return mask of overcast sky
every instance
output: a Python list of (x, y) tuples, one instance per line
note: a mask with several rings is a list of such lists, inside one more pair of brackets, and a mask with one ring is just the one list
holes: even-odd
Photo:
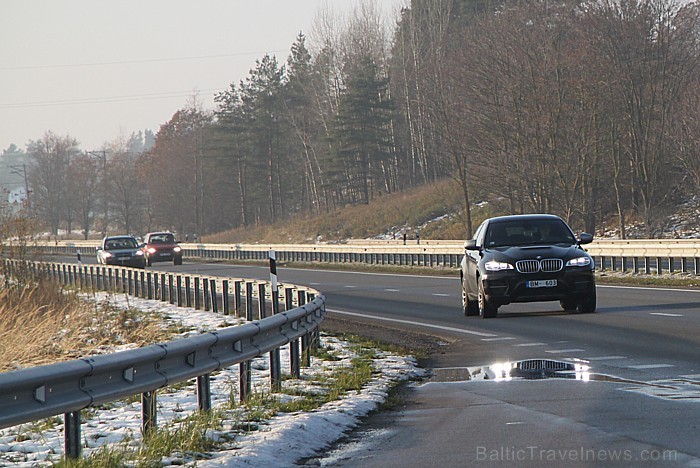
[[(280, 64), (285, 62), (291, 46), (300, 31), (308, 36), (319, 11), (325, 7), (337, 14), (346, 13), (358, 0), (0, 0), (0, 153), (13, 143), (23, 149), (29, 140), (40, 139), (48, 129), (61, 136), (70, 135), (78, 140), (83, 150), (100, 149), (104, 143), (148, 128), (155, 132), (197, 92), (206, 109), (213, 109), (213, 95), (246, 77), (257, 60), (267, 53), (276, 55)], [(386, 10), (394, 10), (395, 0), (376, 0)]]

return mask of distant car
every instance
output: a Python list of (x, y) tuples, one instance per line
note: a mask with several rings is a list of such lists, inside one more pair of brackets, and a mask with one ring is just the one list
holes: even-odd
[(182, 265), (182, 250), (175, 238), (174, 234), (167, 232), (152, 232), (145, 235), (144, 242), (143, 251), (147, 266), (152, 266), (153, 263), (160, 262), (168, 262), (172, 261), (174, 265)]
[(558, 301), (565, 311), (577, 310), (582, 313), (593, 313), (596, 308), (596, 294), (594, 274), (594, 261), (581, 246), (594, 240), (592, 235), (583, 232), (578, 239), (570, 228), (561, 218), (553, 215), (534, 214), (506, 216), (488, 219), (481, 224), (473, 238), (465, 243), (465, 254), (461, 266), (461, 281), (464, 315), (479, 315), (484, 318), (496, 317), (500, 306), (515, 302)]
[(97, 249), (96, 255), (98, 263), (106, 265), (112, 265), (127, 266), (139, 268), (144, 268), (146, 263), (143, 252), (140, 245), (135, 237), (126, 235), (122, 236), (109, 236), (104, 238), (101, 244)]

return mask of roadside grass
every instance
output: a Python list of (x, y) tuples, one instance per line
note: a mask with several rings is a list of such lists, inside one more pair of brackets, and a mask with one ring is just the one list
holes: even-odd
[(64, 289), (52, 282), (40, 279), (35, 283), (23, 282), (0, 289), (0, 355), (4, 356), (0, 364), (0, 373), (21, 368), (70, 360), (89, 354), (99, 354), (116, 345), (129, 344), (140, 346), (160, 341), (167, 336), (167, 331), (162, 329), (156, 318), (136, 309), (118, 309), (107, 305), (80, 300), (76, 290)]
[(350, 347), (342, 352), (352, 356), (340, 357), (331, 347), (320, 347), (318, 352), (311, 353), (315, 358), (330, 363), (343, 362), (338, 366), (331, 366), (332, 371), (313, 373), (303, 377), (304, 390), (296, 387), (297, 380), (285, 375), (282, 392), (254, 391), (245, 402), (238, 402), (232, 390), (228, 403), (212, 411), (194, 413), (175, 421), (168, 423), (148, 434), (137, 444), (132, 439), (108, 446), (104, 446), (79, 460), (74, 460), (63, 458), (53, 465), (62, 468), (79, 468), (97, 466), (161, 466), (167, 460), (177, 459), (179, 463), (193, 463), (210, 457), (208, 453), (222, 449), (235, 450), (237, 437), (246, 433), (257, 431), (265, 421), (280, 413), (310, 412), (349, 393), (361, 391), (376, 374), (372, 362), (383, 350), (398, 349), (352, 335), (342, 338), (350, 343)]

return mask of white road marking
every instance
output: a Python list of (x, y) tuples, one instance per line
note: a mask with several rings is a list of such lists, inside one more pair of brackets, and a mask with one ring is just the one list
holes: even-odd
[(596, 288), (624, 289), (646, 290), (653, 291), (670, 291), (685, 292), (700, 293), (700, 290), (693, 290), (673, 288), (656, 288), (633, 286), (624, 286), (602, 285), (596, 285)]
[(640, 370), (645, 369), (667, 368), (671, 367), (675, 367), (674, 365), (666, 364), (649, 364), (647, 365), (643, 365), (627, 366), (628, 368)]
[(528, 347), (541, 346), (545, 346), (548, 344), (544, 343), (522, 343), (520, 344), (515, 344), (512, 346), (517, 347)]
[(650, 313), (650, 315), (664, 316), (669, 317), (682, 317), (684, 316), (680, 314), (666, 313), (656, 312), (658, 313)]
[(589, 361), (596, 361), (611, 360), (628, 359), (627, 357), (619, 356), (602, 356), (598, 357), (589, 357), (583, 358)]
[(442, 297), (451, 297), (451, 294), (439, 293), (434, 293), (431, 295), (435, 296)]
[(384, 291), (389, 292), (400, 292), (400, 290), (396, 289), (386, 288), (388, 289), (384, 289)]
[(449, 331), (485, 337), (495, 337), (498, 335), (473, 330), (450, 327), (442, 326), (407, 320), (395, 319), (375, 316), (344, 311), (333, 309), (325, 309), (329, 312), (365, 318), (382, 321), (407, 324), (416, 326)]
[(348, 288), (355, 288), (358, 286), (350, 285), (346, 285), (343, 287)]
[(486, 342), (494, 341), (498, 341), (513, 340), (516, 338), (512, 337), (498, 337), (494, 338), (482, 338), (481, 341), (488, 341)]
[(583, 349), (565, 349), (561, 350), (547, 350), (545, 351), (546, 353), (555, 354), (569, 353), (576, 352), (581, 352), (586, 351)]

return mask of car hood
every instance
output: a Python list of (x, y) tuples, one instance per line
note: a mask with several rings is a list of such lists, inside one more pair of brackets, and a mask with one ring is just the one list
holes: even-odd
[(137, 248), (130, 248), (128, 249), (112, 249), (105, 251), (107, 252), (113, 254), (111, 255), (128, 254), (133, 254), (137, 251), (141, 249)]
[(521, 260), (534, 259), (560, 258), (566, 261), (570, 259), (587, 255), (583, 249), (577, 245), (565, 245), (560, 244), (556, 245), (549, 245), (545, 246), (541, 245), (502, 247), (491, 248), (486, 250), (487, 255), (484, 256), (497, 261), (513, 263)]

